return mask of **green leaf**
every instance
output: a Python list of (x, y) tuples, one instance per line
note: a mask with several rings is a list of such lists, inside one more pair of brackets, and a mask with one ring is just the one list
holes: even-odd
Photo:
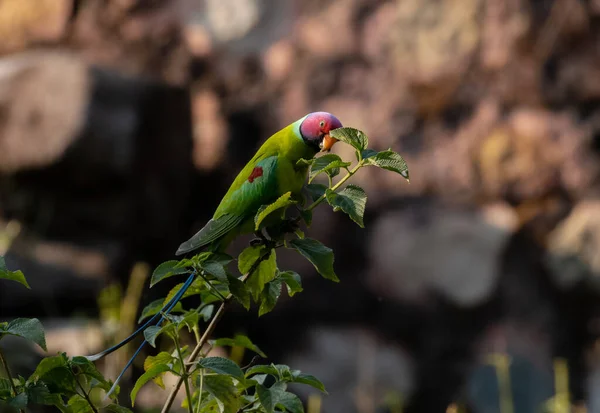
[(227, 282), (227, 273), (223, 265), (217, 262), (208, 260), (202, 263), (201, 267), (205, 272), (207, 274), (212, 276), (216, 279), (223, 282)]
[(257, 365), (252, 367), (246, 371), (246, 377), (249, 377), (255, 374), (269, 374), (277, 378), (279, 377), (279, 372), (275, 366), (273, 365)]
[(231, 293), (246, 310), (249, 310), (250, 306), (250, 294), (248, 289), (244, 283), (238, 278), (228, 274), (229, 289)]
[(28, 404), (51, 405), (62, 404), (62, 399), (61, 401), (59, 394), (51, 394), (46, 384), (42, 382), (38, 382), (27, 387), (26, 391), (28, 398)]
[(310, 226), (312, 222), (313, 213), (312, 210), (301, 210), (300, 213), (301, 218), (304, 220), (308, 228)]
[(364, 228), (363, 218), (367, 200), (367, 196), (364, 190), (358, 186), (350, 184), (338, 193), (328, 189), (326, 193), (326, 197), (327, 201), (332, 207), (341, 209), (344, 212), (350, 216), (350, 218), (362, 228)]
[(306, 374), (301, 373), (294, 378), (293, 382), (298, 383), (300, 383), (308, 385), (321, 391), (326, 394), (327, 394), (327, 392), (322, 382), (312, 375)]
[(114, 413), (132, 413), (132, 410), (116, 404), (110, 404), (103, 408), (105, 412)]
[[(147, 318), (152, 316), (160, 312), (163, 307), (165, 303), (165, 299), (158, 299), (153, 301), (144, 308), (140, 317), (137, 322), (140, 323)], [(184, 311), (181, 302), (178, 302), (171, 311), (171, 313), (180, 313)]]
[(334, 177), (339, 174), (340, 168), (346, 168), (352, 163), (343, 161), (338, 155), (334, 154), (327, 154), (314, 159), (315, 160), (310, 170), (309, 182), (320, 173), (325, 173), (330, 176)]
[(378, 152), (376, 150), (370, 149), (366, 149), (362, 151), (361, 154), (362, 159), (366, 159), (371, 157), (377, 155)]
[(64, 354), (58, 354), (60, 355), (45, 358), (40, 361), (37, 366), (36, 369), (30, 377), (29, 381), (33, 382), (37, 382), (40, 378), (52, 370), (59, 367), (68, 367), (68, 360)]
[(372, 165), (380, 167), (380, 168), (395, 172), (399, 174), (409, 181), (409, 172), (408, 167), (404, 159), (397, 153), (391, 150), (385, 150), (387, 151), (382, 151), (373, 156), (368, 157), (365, 161), (365, 165)]
[(186, 274), (190, 272), (187, 268), (183, 268), (176, 266), (179, 262), (176, 260), (171, 260), (162, 263), (155, 269), (153, 273), (151, 278), (150, 287), (152, 287), (161, 281), (175, 275)]
[(12, 394), (12, 390), (11, 381), (7, 379), (0, 377), (0, 399), (8, 399)]
[(368, 144), (368, 137), (361, 131), (357, 129), (349, 127), (342, 127), (330, 131), (330, 136), (341, 141), (346, 143), (352, 146), (357, 150), (362, 151), (367, 148)]
[(295, 239), (289, 242), (297, 251), (312, 263), (318, 272), (320, 274), (325, 278), (339, 283), (339, 279), (336, 275), (333, 268), (334, 256), (333, 252), (330, 248), (325, 246), (317, 240), (309, 238), (303, 239)]
[(28, 397), (26, 393), (24, 392), (17, 395), (13, 398), (9, 400), (8, 404), (12, 407), (19, 410), (24, 410), (27, 405), (28, 401)]
[(291, 199), (291, 192), (287, 192), (279, 197), (276, 201), (269, 205), (261, 207), (261, 208), (255, 217), (255, 232), (261, 229), (261, 225), (266, 218), (273, 213), (280, 210), (280, 209), (284, 209), (292, 205), (297, 203), (296, 201)]
[(51, 393), (61, 393), (69, 396), (73, 394), (77, 393), (76, 386), (76, 380), (70, 368), (62, 366), (64, 367), (57, 367), (49, 371), (40, 378), (41, 381), (47, 385)]
[(7, 269), (5, 262), (5, 258), (2, 256), (0, 256), (0, 279), (5, 279), (18, 282), (23, 285), (30, 290), (30, 287), (27, 282), (23, 273), (19, 270), (13, 272)]
[(315, 201), (325, 194), (325, 190), (326, 191), (328, 187), (325, 185), (317, 183), (311, 183), (306, 185), (306, 188), (310, 195), (313, 201)]
[(298, 293), (303, 291), (301, 283), (301, 278), (299, 274), (293, 271), (285, 271), (280, 273), (279, 272), (279, 276), (285, 283), (287, 287), (288, 295), (291, 297)]
[(285, 392), (286, 388), (286, 384), (282, 382), (277, 382), (268, 388), (260, 384), (256, 386), (257, 395), (261, 404), (267, 413), (273, 413), (275, 408), (280, 402), (281, 398)]
[(166, 332), (172, 332), (176, 330), (177, 326), (172, 323), (168, 323), (163, 326), (150, 326), (144, 330), (144, 338), (152, 347), (156, 347), (156, 339), (162, 334)]
[[(145, 359), (144, 364), (144, 371), (148, 371), (157, 366), (162, 365), (166, 365), (172, 369), (176, 359), (172, 354), (163, 351), (159, 353), (155, 356), (149, 356)], [(165, 388), (164, 383), (162, 379), (162, 373), (152, 379), (157, 385), (163, 389)]]
[(78, 394), (71, 396), (68, 402), (68, 406), (73, 412), (82, 413), (94, 413), (94, 411), (86, 399)]
[(275, 278), (277, 268), (276, 265), (276, 254), (275, 250), (271, 250), (268, 258), (261, 261), (254, 272), (249, 277), (246, 282), (247, 285), (256, 302), (258, 302), (258, 299), (266, 283), (267, 283)]
[(208, 321), (212, 316), (214, 309), (214, 305), (210, 304), (212, 305), (205, 305), (198, 313), (201, 318), (205, 321)]
[(9, 322), (9, 323), (0, 327), (0, 335), (7, 334), (23, 338), (40, 346), (43, 350), (47, 351), (44, 330), (42, 325), (39, 320), (35, 318), (31, 319), (19, 318)]
[(281, 293), (282, 281), (278, 279), (275, 279), (265, 284), (265, 287), (261, 293), (261, 302), (259, 310), (259, 317), (270, 312), (274, 308)]
[(134, 406), (137, 395), (140, 389), (149, 381), (153, 379), (163, 373), (170, 371), (170, 367), (166, 364), (159, 364), (155, 365), (144, 373), (143, 375), (139, 377), (135, 384), (130, 396), (131, 400), (132, 406)]
[(90, 377), (99, 381), (100, 382), (106, 383), (106, 380), (103, 376), (97, 369), (95, 365), (85, 357), (77, 356), (70, 361), (71, 368), (76, 375), (82, 375)]
[(203, 386), (217, 401), (220, 413), (236, 413), (240, 406), (240, 401), (236, 387), (233, 384), (231, 377), (223, 375), (204, 376)]
[(243, 335), (237, 335), (233, 338), (219, 338), (214, 342), (214, 346), (238, 346), (243, 347), (252, 351), (260, 355), (261, 357), (266, 358), (266, 354), (259, 349), (247, 336)]
[(279, 395), (278, 401), (278, 405), (282, 406), (291, 413), (304, 413), (304, 408), (302, 403), (298, 396), (292, 393), (285, 392)]
[(209, 369), (219, 374), (223, 374), (231, 376), (235, 378), (240, 381), (244, 381), (244, 374), (240, 367), (236, 363), (229, 359), (222, 357), (206, 357), (199, 360), (197, 364), (200, 367), (204, 368)]
[(238, 269), (241, 274), (246, 274), (252, 267), (260, 257), (264, 251), (265, 247), (261, 245), (257, 246), (252, 246), (248, 247), (242, 251), (238, 258)]

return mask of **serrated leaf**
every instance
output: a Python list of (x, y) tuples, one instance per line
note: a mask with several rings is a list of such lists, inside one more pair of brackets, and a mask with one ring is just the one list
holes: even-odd
[(340, 168), (344, 168), (348, 167), (352, 163), (343, 161), (338, 155), (334, 154), (327, 154), (314, 159), (315, 160), (311, 167), (309, 177), (309, 182), (311, 182), (317, 175), (321, 173), (325, 173), (330, 176), (334, 177), (339, 174)]
[(273, 309), (277, 302), (281, 293), (282, 281), (278, 279), (274, 279), (266, 284), (261, 294), (260, 301), (261, 301), (259, 309), (259, 317), (269, 312)]
[(298, 383), (300, 383), (308, 385), (321, 391), (326, 394), (327, 394), (327, 392), (322, 382), (312, 375), (306, 374), (301, 373), (294, 378), (293, 382)]
[(243, 335), (237, 335), (233, 338), (219, 338), (214, 342), (214, 346), (238, 346), (243, 347), (252, 351), (260, 355), (261, 357), (266, 358), (266, 354), (259, 349), (247, 336)]
[(60, 355), (45, 358), (40, 361), (37, 366), (36, 369), (30, 377), (29, 381), (33, 382), (37, 382), (40, 378), (52, 370), (59, 367), (68, 367), (68, 359), (62, 354), (58, 354)]
[(260, 402), (263, 407), (267, 413), (273, 413), (275, 408), (280, 402), (281, 398), (285, 392), (286, 388), (286, 384), (282, 382), (277, 382), (268, 388), (260, 384), (259, 383), (256, 387), (257, 394)]
[(244, 374), (240, 367), (236, 363), (229, 359), (222, 357), (206, 357), (199, 360), (197, 364), (200, 367), (204, 368), (209, 369), (219, 374), (223, 374), (231, 376), (235, 378), (240, 381), (244, 381)]
[(250, 307), (250, 294), (248, 289), (244, 283), (240, 280), (232, 275), (228, 275), (229, 287), (230, 292), (243, 307), (248, 311)]
[(144, 330), (144, 338), (152, 347), (156, 347), (156, 339), (162, 334), (166, 332), (171, 332), (176, 330), (176, 326), (172, 323), (168, 323), (163, 326), (150, 326)]
[(306, 188), (310, 195), (313, 201), (315, 201), (325, 194), (325, 190), (326, 191), (328, 187), (325, 185), (317, 183), (311, 183), (306, 185)]
[(0, 329), (0, 335), (5, 334), (11, 335), (23, 338), (40, 346), (43, 350), (47, 351), (44, 330), (42, 325), (37, 318), (29, 319), (23, 318), (19, 318), (9, 322), (3, 329)]
[(273, 213), (280, 210), (288, 207), (297, 203), (295, 200), (291, 199), (291, 192), (287, 192), (279, 197), (276, 201), (271, 204), (262, 207), (256, 215), (254, 220), (255, 224), (255, 232), (261, 229), (261, 225), (266, 218)]
[(4, 257), (0, 255), (0, 279), (4, 279), (14, 281), (19, 283), (23, 285), (30, 290), (29, 284), (28, 284), (24, 275), (20, 270), (14, 271), (10, 271), (6, 266)]
[(367, 148), (368, 144), (368, 138), (366, 134), (360, 130), (354, 128), (348, 127), (342, 127), (330, 131), (330, 136), (338, 140), (348, 144), (352, 146), (357, 150), (362, 151)]
[(50, 392), (46, 384), (42, 382), (38, 382), (30, 386), (28, 386), (26, 390), (29, 404), (50, 405), (54, 405), (58, 403), (62, 404), (62, 402), (59, 395), (50, 393)]
[(223, 265), (217, 262), (208, 260), (201, 264), (201, 268), (208, 274), (212, 276), (216, 279), (222, 282), (227, 282), (227, 274), (226, 270)]
[(328, 189), (326, 193), (326, 200), (332, 207), (341, 209), (344, 212), (349, 215), (350, 218), (362, 228), (364, 228), (363, 218), (367, 200), (367, 196), (364, 190), (358, 186), (350, 184), (338, 193)]
[(409, 181), (409, 172), (408, 167), (404, 159), (397, 153), (391, 150), (388, 150), (379, 152), (375, 155), (368, 157), (365, 161), (365, 165), (372, 165), (380, 167), (380, 168), (395, 172), (399, 174)]
[(95, 365), (85, 357), (77, 356), (72, 359), (70, 363), (71, 367), (75, 374), (79, 375), (79, 374), (87, 376), (95, 379), (101, 382), (107, 382), (103, 376), (97, 369)]
[(136, 382), (132, 391), (130, 395), (132, 406), (134, 406), (137, 395), (140, 389), (149, 381), (153, 379), (159, 375), (168, 371), (170, 371), (170, 367), (166, 364), (159, 364), (154, 366), (150, 369), (145, 372)]
[(11, 381), (7, 379), (0, 377), (0, 399), (8, 399), (12, 394), (12, 390)]
[(152, 287), (161, 281), (175, 275), (185, 274), (189, 273), (189, 269), (178, 267), (179, 261), (175, 260), (171, 260), (162, 263), (158, 266), (156, 268), (153, 273), (151, 278), (150, 287)]
[(333, 266), (334, 260), (334, 255), (332, 250), (315, 239), (306, 238), (304, 239), (295, 239), (290, 241), (290, 245), (311, 262), (318, 272), (320, 274), (325, 278), (339, 283), (339, 279), (335, 273)]
[(51, 393), (61, 393), (67, 395), (71, 395), (77, 392), (76, 387), (76, 380), (72, 372), (69, 367), (62, 366), (54, 368), (43, 375), (43, 376), (39, 379), (47, 385)]
[(255, 374), (269, 374), (275, 376), (273, 377), (277, 377), (279, 376), (279, 372), (275, 366), (273, 365), (257, 365), (252, 367), (246, 371), (246, 377), (249, 377)]
[(15, 409), (22, 410), (26, 407), (28, 402), (28, 398), (27, 394), (24, 392), (19, 394), (12, 398), (8, 401), (8, 405)]
[[(144, 308), (137, 323), (140, 323), (147, 318), (159, 313), (162, 309), (165, 303), (165, 299), (158, 299), (153, 301)], [(178, 302), (171, 311), (172, 314), (184, 312), (181, 302)]]
[[(145, 359), (144, 364), (144, 371), (148, 371), (155, 367), (159, 365), (167, 365), (172, 369), (175, 361), (175, 357), (169, 353), (164, 351), (159, 353), (155, 356), (149, 356)], [(161, 373), (160, 374), (152, 379), (157, 385), (163, 389), (165, 388)]]
[(238, 269), (241, 274), (246, 274), (252, 267), (260, 257), (264, 251), (265, 247), (261, 245), (257, 246), (252, 246), (245, 248), (242, 252), (238, 257)]
[(291, 413), (304, 413), (304, 408), (302, 403), (298, 396), (292, 393), (284, 392), (279, 397), (278, 401), (278, 405), (282, 406)]
[(206, 390), (210, 394), (216, 399), (221, 413), (236, 413), (240, 406), (240, 401), (236, 387), (233, 384), (231, 376), (219, 375), (212, 376), (205, 376), (204, 379), (203, 385)]
[(301, 283), (301, 278), (299, 274), (293, 271), (284, 271), (279, 274), (279, 276), (287, 286), (288, 295), (291, 297), (298, 293), (303, 291)]
[(67, 404), (71, 411), (79, 413), (95, 413), (93, 408), (90, 405), (86, 399), (78, 394), (72, 396), (69, 400)]
[(246, 284), (255, 301), (257, 302), (260, 295), (264, 288), (265, 284), (274, 279), (276, 274), (277, 267), (276, 266), (276, 254), (275, 250), (271, 250), (268, 258), (265, 259), (260, 262), (255, 271), (252, 272), (246, 282)]
[(376, 150), (370, 149), (366, 149), (362, 151), (361, 154), (362, 159), (370, 158), (370, 157), (374, 156), (378, 153)]
[(205, 305), (198, 313), (201, 318), (205, 321), (208, 321), (212, 316), (214, 309), (214, 305), (210, 304), (212, 305)]

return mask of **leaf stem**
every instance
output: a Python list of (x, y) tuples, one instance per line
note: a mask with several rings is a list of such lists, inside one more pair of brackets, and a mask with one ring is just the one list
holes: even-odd
[(183, 357), (180, 346), (178, 332), (175, 332), (172, 336), (175, 344), (178, 357), (182, 371), (180, 378), (180, 380), (183, 380), (185, 385), (186, 394), (188, 401), (188, 412), (193, 413), (192, 400), (189, 383), (188, 377), (188, 373), (184, 363), (185, 363)]
[[(363, 165), (363, 161), (361, 161), (341, 179), (334, 186), (330, 188), (333, 191), (335, 191), (357, 172)], [(312, 210), (318, 205), (327, 197), (323, 194), (309, 206), (305, 209), (308, 211)]]
[[(18, 395), (16, 386), (15, 385), (13, 381), (11, 372), (8, 364), (1, 350), (0, 351), (0, 361), (2, 364), (5, 370), (12, 389), (15, 397)], [(19, 409), (19, 413), (24, 413), (24, 409)]]
[(89, 399), (89, 395), (85, 390), (79, 381), (72, 369), (70, 369), (73, 376), (74, 380), (78, 385), (81, 390), (82, 394), (82, 396), (87, 402), (94, 413), (99, 413), (97, 409), (93, 404), (90, 398)]
[(209, 288), (210, 289), (214, 291), (212, 292), (216, 295), (223, 301), (226, 299), (212, 284), (204, 275), (204, 270), (200, 270), (202, 271), (197, 272), (198, 274), (208, 286)]
[[(221, 304), (204, 333), (188, 358), (187, 367), (184, 371), (184, 374), (188, 374), (193, 369), (194, 365), (193, 363), (199, 355), (203, 347), (214, 330), (218, 322), (224, 313), (227, 305), (233, 296), (232, 294), (229, 294)], [(179, 378), (174, 388), (173, 388), (161, 410), (161, 413), (168, 413), (183, 382), (183, 374)], [(248, 272), (243, 278), (242, 281), (244, 281), (257, 269), (259, 264), (270, 256), (271, 250), (269, 249), (267, 253), (263, 253), (260, 258), (257, 259)]]
[(200, 372), (199, 371), (200, 377), (200, 382), (199, 389), (198, 400), (197, 404), (196, 413), (200, 413), (200, 408), (202, 400), (203, 385), (204, 377), (204, 372), (202, 368)]

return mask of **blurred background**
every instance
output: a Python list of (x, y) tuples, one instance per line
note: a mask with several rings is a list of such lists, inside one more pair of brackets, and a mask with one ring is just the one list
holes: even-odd
[[(32, 289), (5, 282), (0, 289), (0, 318), (39, 317), (47, 330), (49, 354), (65, 350), (71, 356), (96, 352), (134, 326), (137, 311), (172, 287), (148, 289), (147, 275), (156, 264), (172, 258), (178, 245), (207, 221), (235, 175), (267, 136), (311, 111), (329, 110), (345, 124), (366, 131), (375, 149), (395, 149), (407, 160), (411, 175), (410, 186), (399, 175), (366, 167), (355, 178), (369, 196), (364, 230), (324, 206), (318, 209), (309, 234), (335, 249), (339, 286), (317, 277), (311, 265), (292, 254), (281, 257), (280, 267), (294, 269), (303, 275), (304, 292), (290, 300), (284, 297), (273, 312), (259, 319), (237, 308), (227, 314), (216, 332), (222, 337), (244, 332), (273, 360), (322, 378), (330, 394), (319, 398), (306, 388), (298, 388), (303, 400), (327, 413), (432, 412), (600, 412), (600, 101), (600, 0), (0, 0), (0, 250), (10, 268), (24, 270)], [(6, 338), (8, 357), (25, 376), (43, 355)], [(146, 412), (167, 396), (151, 383), (143, 391), (135, 408)], [(113, 379), (128, 357), (125, 351), (108, 357), (104, 370)], [(333, 151), (348, 159), (353, 154), (341, 143)], [(141, 357), (129, 381), (141, 372)]]

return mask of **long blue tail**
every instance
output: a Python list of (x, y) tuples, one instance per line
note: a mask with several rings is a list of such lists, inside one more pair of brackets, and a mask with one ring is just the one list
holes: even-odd
[[(165, 316), (168, 315), (190, 287), (195, 277), (195, 273), (192, 273), (173, 298), (164, 305), (160, 312), (155, 315), (128, 337), (119, 343), (101, 352), (91, 356), (85, 356), (88, 360), (93, 361), (97, 360), (117, 350), (131, 341), (151, 325), (160, 325), (165, 320)], [(119, 375), (111, 388), (107, 394), (107, 398), (113, 392), (124, 374), (132, 364), (134, 360), (148, 341), (144, 340)]]

